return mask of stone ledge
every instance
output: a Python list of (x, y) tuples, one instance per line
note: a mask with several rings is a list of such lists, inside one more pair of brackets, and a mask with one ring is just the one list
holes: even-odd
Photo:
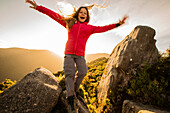
[(123, 102), (122, 113), (170, 113), (170, 112), (169, 112), (165, 110), (161, 110), (152, 106), (148, 105), (144, 105), (140, 103), (135, 102), (128, 100), (126, 100)]

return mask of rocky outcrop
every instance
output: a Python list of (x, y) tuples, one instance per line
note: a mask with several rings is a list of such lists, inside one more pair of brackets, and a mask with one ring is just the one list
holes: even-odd
[(156, 40), (154, 40), (155, 32), (155, 30), (149, 27), (145, 26), (137, 26), (129, 35), (125, 37), (125, 39), (116, 46), (110, 56), (108, 61), (104, 72), (101, 79), (98, 90), (98, 100), (100, 103), (104, 103), (105, 100), (108, 96), (109, 90), (116, 91), (116, 88), (119, 87), (123, 87), (127, 85), (129, 78), (128, 73), (132, 71), (135, 73), (135, 68), (139, 67), (140, 66), (144, 63), (148, 64), (153, 63), (157, 60), (159, 55), (158, 52), (158, 51), (155, 45)]
[(170, 112), (163, 110), (161, 110), (152, 106), (146, 105), (144, 105), (140, 103), (133, 102), (129, 100), (126, 100), (123, 102), (123, 106), (122, 113), (170, 113)]
[[(26, 112), (33, 113), (69, 113), (68, 109), (69, 107), (66, 97), (66, 91), (62, 91), (62, 89), (57, 78), (48, 70), (44, 68), (38, 68), (33, 71), (33, 72), (26, 75), (22, 80), (18, 82), (13, 86), (6, 90), (1, 94), (0, 95), (0, 113), (14, 113), (12, 112), (21, 113), (28, 113)], [(78, 113), (89, 113), (86, 103), (82, 97), (78, 96), (76, 100), (76, 104), (78, 109)]]
[(13, 112), (22, 113), (28, 113), (26, 112), (33, 113), (50, 113), (57, 103), (58, 101), (59, 96), (62, 90), (61, 86), (59, 84), (57, 79), (51, 72), (46, 69), (42, 68), (37, 68), (37, 69), (33, 71), (34, 72), (28, 74), (20, 81), (16, 84), (10, 88), (4, 91), (0, 96), (0, 112), (3, 113), (15, 113)]

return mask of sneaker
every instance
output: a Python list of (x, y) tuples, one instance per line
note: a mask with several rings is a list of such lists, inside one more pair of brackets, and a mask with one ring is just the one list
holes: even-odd
[(69, 96), (68, 99), (67, 97), (68, 103), (71, 107), (72, 112), (74, 109), (75, 111), (74, 102), (74, 97), (75, 99), (74, 94), (73, 96)]

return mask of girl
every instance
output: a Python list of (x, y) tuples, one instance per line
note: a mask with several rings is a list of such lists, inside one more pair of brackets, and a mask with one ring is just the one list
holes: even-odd
[[(90, 36), (91, 35), (95, 33), (100, 33), (105, 32), (112, 29), (117, 27), (125, 23), (125, 21), (127, 18), (127, 16), (126, 16), (121, 20), (117, 23), (104, 26), (97, 26), (89, 25), (90, 17), (88, 9), (92, 8), (95, 5), (93, 5), (90, 7), (81, 7), (70, 16), (72, 17), (66, 18), (65, 18), (57, 13), (54, 12), (42, 6), (37, 5), (35, 1), (27, 0), (26, 1), (26, 2), (31, 4), (30, 8), (32, 8), (38, 10), (38, 11), (47, 15), (59, 23), (63, 26), (68, 29), (68, 39), (65, 48), (64, 66), (65, 78), (66, 86), (68, 103), (71, 105), (72, 110), (74, 110), (74, 99), (75, 91), (77, 95), (77, 93), (80, 85), (83, 79), (87, 72), (87, 68), (85, 58), (84, 60), (85, 53), (85, 49), (86, 43), (88, 39)], [(78, 71), (76, 81), (75, 78), (75, 63)], [(74, 83), (75, 81), (75, 85)]]

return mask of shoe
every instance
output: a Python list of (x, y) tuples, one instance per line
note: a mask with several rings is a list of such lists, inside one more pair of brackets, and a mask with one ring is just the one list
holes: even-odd
[(69, 96), (68, 99), (67, 97), (68, 103), (71, 107), (72, 112), (74, 109), (75, 111), (74, 102), (74, 98), (75, 100), (74, 94), (73, 96)]

